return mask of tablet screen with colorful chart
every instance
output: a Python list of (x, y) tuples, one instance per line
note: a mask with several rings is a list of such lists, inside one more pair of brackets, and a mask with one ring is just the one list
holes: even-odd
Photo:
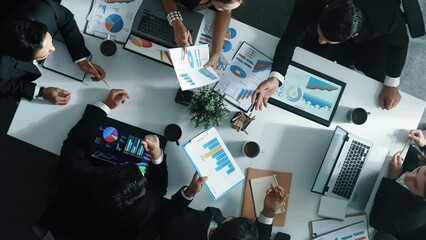
[(256, 49), (244, 41), (230, 63), (228, 65), (221, 76), (220, 80), (215, 87), (215, 90), (225, 93), (227, 100), (232, 104), (247, 112), (251, 105), (251, 97), (258, 85), (269, 77), (269, 74), (272, 67), (272, 60)]
[(298, 63), (292, 62), (288, 69), (285, 79), (281, 87), (277, 91), (269, 100), (270, 103), (283, 108), (324, 125), (329, 126), (336, 110), (342, 94), (347, 83), (345, 83), (326, 75), (311, 69)]

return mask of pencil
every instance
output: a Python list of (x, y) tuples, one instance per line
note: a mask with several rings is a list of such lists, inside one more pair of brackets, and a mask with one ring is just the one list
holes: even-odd
[(408, 146), (410, 144), (411, 140), (409, 137), (404, 147), (401, 152), (401, 156), (402, 155), (404, 151)]
[[(88, 61), (88, 63), (91, 67), (91, 68), (97, 72), (98, 72), (95, 67), (91, 64), (92, 63)], [(105, 81), (107, 80), (102, 79), (103, 82), (110, 88), (111, 88), (107, 82)]]

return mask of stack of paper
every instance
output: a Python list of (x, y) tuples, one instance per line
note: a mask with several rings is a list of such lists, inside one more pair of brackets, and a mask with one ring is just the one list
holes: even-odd
[(309, 222), (310, 230), (311, 237), (317, 240), (324, 239), (349, 239), (369, 239), (368, 234), (368, 226), (367, 219), (365, 214), (356, 214), (358, 215), (347, 216), (343, 221), (330, 219), (323, 219)]
[(111, 35), (113, 39), (118, 42), (125, 42), (130, 34), (133, 22), (139, 8), (143, 0), (94, 0), (93, 3), (92, 8), (86, 19), (88, 21), (85, 32), (102, 38), (107, 38)]

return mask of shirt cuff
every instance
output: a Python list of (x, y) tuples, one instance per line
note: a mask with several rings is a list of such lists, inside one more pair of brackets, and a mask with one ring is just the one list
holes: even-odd
[(384, 81), (384, 85), (386, 86), (393, 87), (398, 87), (400, 83), (400, 77), (395, 77), (397, 78), (386, 76)]
[(273, 218), (271, 218), (264, 216), (261, 212), (257, 219), (258, 221), (258, 222), (268, 225), (272, 225), (273, 221)]
[(83, 61), (87, 60), (87, 57), (86, 57), (79, 59), (73, 62), (76, 64), (77, 64)]
[(163, 159), (163, 154), (164, 156), (163, 151), (162, 149), (161, 151), (161, 155), (158, 159), (152, 160), (151, 161), (154, 165), (158, 165), (162, 163)]
[(35, 87), (35, 89), (33, 95), (33, 99), (39, 99), (37, 97), (40, 90), (40, 88), (37, 84)]
[(107, 114), (109, 114), (109, 113), (111, 110), (105, 103), (101, 102), (97, 102), (93, 104), (95, 106), (101, 109)]
[(195, 198), (193, 197), (187, 197), (184, 193), (188, 187), (184, 187), (181, 191), (182, 197), (188, 201), (191, 201)]
[(269, 77), (271, 78), (273, 77), (278, 79), (281, 83), (282, 84), (284, 80), (284, 76), (280, 73), (275, 71), (271, 71)]

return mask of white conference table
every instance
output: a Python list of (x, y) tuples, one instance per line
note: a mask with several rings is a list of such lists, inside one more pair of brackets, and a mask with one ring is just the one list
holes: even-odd
[[(293, 173), (286, 225), (272, 228), (274, 233), (279, 231), (289, 233), (293, 239), (309, 239), (308, 222), (319, 218), (317, 214), (320, 195), (310, 192), (311, 188), (336, 125), (390, 149), (390, 154), (402, 149), (409, 129), (416, 128), (424, 110), (425, 102), (401, 91), (402, 99), (396, 108), (389, 111), (382, 110), (378, 104), (378, 98), (382, 84), (353, 71), (321, 58), (302, 49), (297, 49), (293, 60), (347, 83), (347, 85), (332, 123), (328, 128), (271, 105), (261, 112), (256, 112), (256, 119), (248, 128), (249, 135), (232, 129), (228, 118), (217, 128), (232, 154), (243, 171), (250, 167)], [(103, 57), (98, 50), (101, 39), (85, 35), (87, 45), (93, 54), (93, 62), (101, 65), (107, 72), (106, 79), (111, 87), (126, 89), (131, 97), (127, 102), (110, 113), (109, 117), (161, 134), (167, 124), (176, 123), (180, 125), (183, 131), (181, 143), (193, 137), (202, 131), (201, 127), (197, 128), (191, 123), (187, 107), (174, 103), (174, 98), (179, 86), (174, 72), (172, 68), (124, 50), (120, 48), (113, 57)], [(73, 95), (67, 106), (57, 106), (41, 101), (21, 101), (9, 130), (7, 134), (56, 154), (59, 154), (62, 143), (70, 129), (80, 119), (87, 104), (104, 100), (109, 90), (103, 82), (92, 82), (88, 76), (82, 83), (41, 68), (43, 76), (36, 82), (43, 86), (57, 86), (68, 90)], [(189, 184), (194, 170), (181, 148), (170, 142), (165, 149), (168, 155), (169, 183), (167, 196), (174, 194), (181, 186)], [(206, 189), (199, 192), (190, 206), (196, 209), (203, 209), (207, 206), (215, 206), (221, 208), (225, 216), (240, 216), (244, 189), (244, 182), (217, 201), (212, 200)], [(244, 24), (238, 23), (246, 35), (243, 39), (270, 57), (273, 55), (278, 39)], [(74, 14), (79, 27), (83, 29), (90, 4), (88, 0), (64, 0), (62, 4), (69, 8)], [(345, 116), (348, 109), (362, 106), (371, 113), (368, 120), (362, 127), (348, 123)], [(250, 159), (242, 155), (241, 148), (244, 141), (256, 141), (260, 144), (262, 152), (257, 158)], [(366, 212), (371, 210), (373, 197), (371, 196)], [(229, 105), (230, 110), (234, 113), (238, 110)], [(381, 177), (386, 171), (387, 163), (382, 172)], [(356, 212), (352, 208), (347, 213)]]

